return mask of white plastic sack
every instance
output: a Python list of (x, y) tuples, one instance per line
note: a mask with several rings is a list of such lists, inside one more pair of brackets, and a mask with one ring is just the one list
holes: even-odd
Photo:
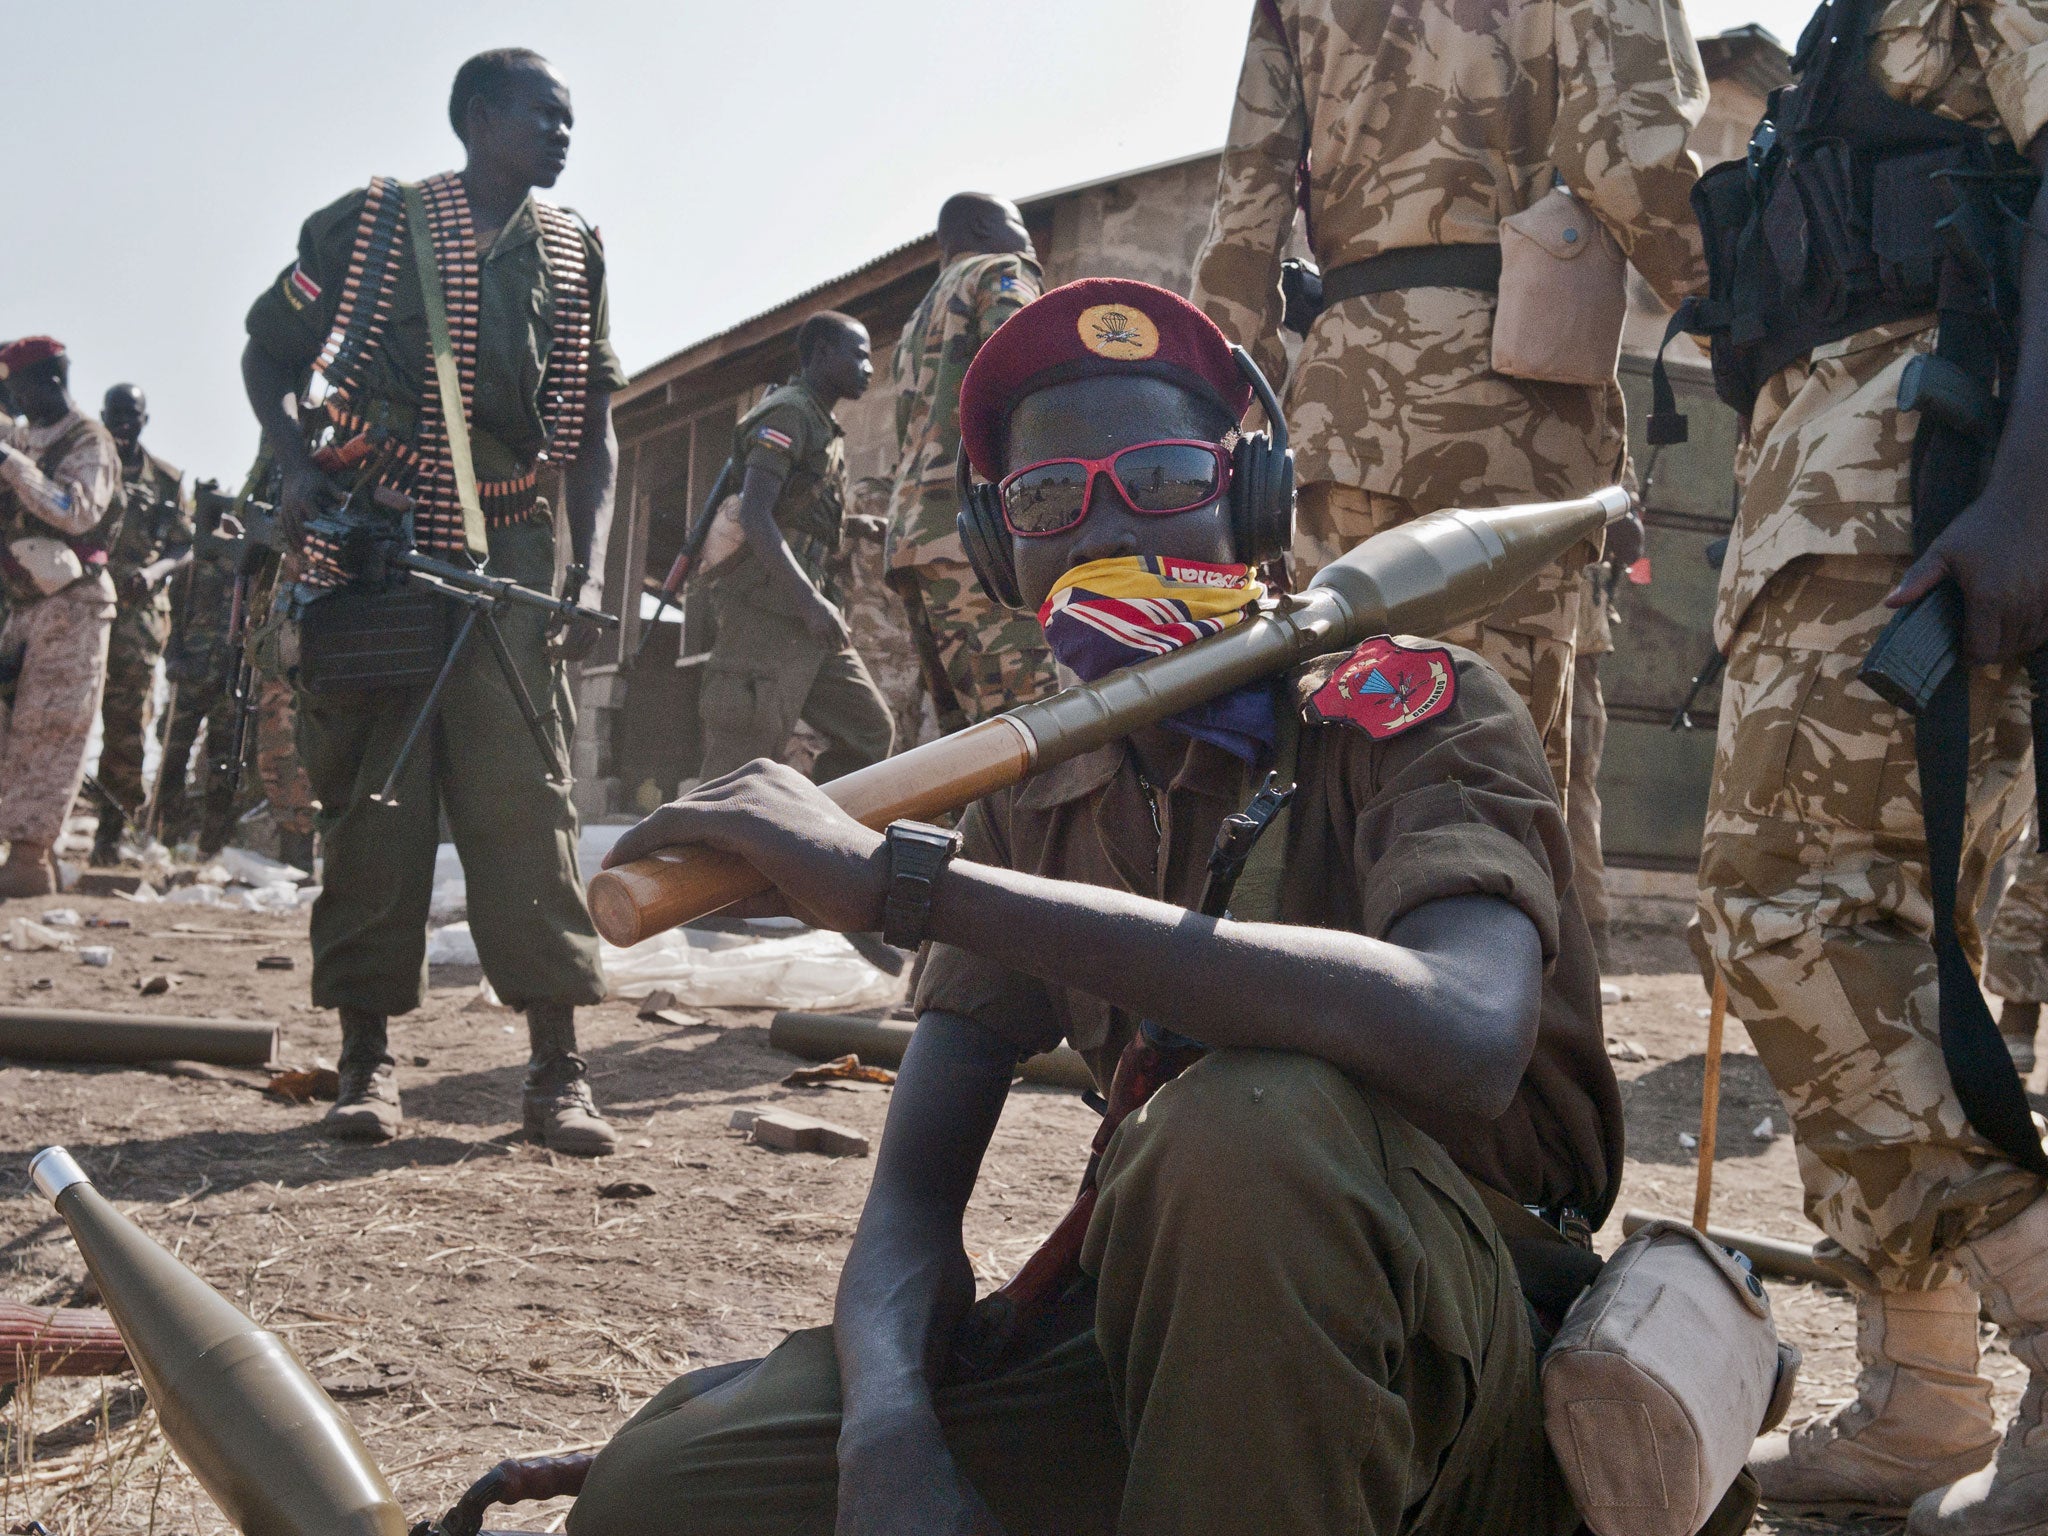
[(221, 850), (215, 857), (215, 863), (226, 872), (231, 880), (259, 888), (281, 883), (294, 884), (306, 877), (309, 872), (240, 847), (229, 847)]
[[(453, 843), (444, 843), (437, 846), (429, 920), (445, 922), (466, 916), (466, 878)], [(578, 847), (578, 867), (585, 883), (600, 869), (603, 858), (620, 836), (629, 829), (626, 825), (607, 824), (583, 827), (580, 831)]]
[(17, 917), (9, 921), (5, 937), (6, 947), (17, 952), (48, 951), (52, 950), (69, 951), (75, 947), (77, 940), (73, 934), (25, 918)]
[(796, 1009), (825, 1011), (858, 1009), (886, 1004), (902, 997), (904, 979), (888, 976), (861, 958), (839, 933), (805, 930), (786, 937), (761, 938), (678, 928), (623, 950), (606, 943), (602, 946), (604, 967), (612, 995), (637, 1000), (658, 989), (672, 991), (679, 1006)]
[(284, 879), (234, 893), (235, 902), (245, 910), (258, 913), (285, 914), (297, 912), (299, 904), (299, 888), (294, 879)]
[(428, 965), (455, 965), (474, 966), (480, 963), (475, 943), (468, 922), (459, 922), (432, 929), (427, 936), (426, 957)]

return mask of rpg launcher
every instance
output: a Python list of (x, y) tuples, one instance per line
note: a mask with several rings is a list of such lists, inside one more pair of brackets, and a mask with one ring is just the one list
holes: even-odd
[[(1481, 510), (1445, 510), (1376, 535), (1318, 573), (1307, 589), (1212, 637), (997, 716), (834, 781), (824, 791), (858, 820), (878, 830), (899, 817), (926, 818), (961, 809), (974, 800), (1203, 702), (1385, 632), (1439, 634), (1492, 611), (1547, 565), (1628, 512), (1628, 493), (1611, 487), (1577, 500)], [(603, 872), (589, 883), (588, 902), (597, 927), (610, 942), (623, 947), (767, 889), (768, 882), (736, 857), (686, 845)]]

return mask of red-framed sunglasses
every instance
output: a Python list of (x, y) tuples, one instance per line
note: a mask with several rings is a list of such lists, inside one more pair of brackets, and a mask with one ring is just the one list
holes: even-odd
[(1086, 517), (1098, 476), (1108, 478), (1131, 511), (1146, 515), (1170, 515), (1195, 510), (1216, 501), (1228, 487), (1231, 469), (1231, 450), (1213, 441), (1165, 439), (1130, 445), (1105, 458), (1057, 458), (1026, 465), (1000, 481), (998, 488), (1005, 524), (1013, 535), (1026, 538), (1049, 536), (1074, 527)]

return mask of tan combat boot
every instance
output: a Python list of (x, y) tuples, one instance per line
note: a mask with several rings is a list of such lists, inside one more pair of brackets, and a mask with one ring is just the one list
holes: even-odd
[(17, 839), (10, 845), (7, 861), (0, 869), (0, 899), (41, 897), (55, 894), (59, 886), (50, 844)]
[(1928, 1292), (1858, 1292), (1857, 1352), (1861, 1364), (1855, 1400), (1828, 1418), (1759, 1440), (1749, 1463), (1761, 1486), (1763, 1502), (1781, 1515), (1829, 1518), (1903, 1515), (1917, 1497), (1985, 1465), (1998, 1441), (1988, 1382), (1979, 1375), (1978, 1296), (1970, 1286), (1959, 1285)]
[(2048, 1195), (2043, 1195), (2011, 1222), (1964, 1246), (1959, 1254), (1981, 1287), (1987, 1312), (2003, 1331), (2010, 1350), (2030, 1371), (2027, 1389), (1990, 1467), (1921, 1497), (1913, 1506), (1907, 1536), (2048, 1536)]
[(322, 1121), (328, 1135), (341, 1140), (380, 1142), (396, 1138), (402, 1125), (402, 1111), (395, 1083), (395, 1068), (388, 1049), (386, 1016), (352, 1008), (342, 1008), (343, 1049), (339, 1067), (340, 1086), (336, 1101)]
[(526, 1009), (531, 1051), (523, 1092), (523, 1119), (525, 1135), (553, 1150), (571, 1155), (590, 1157), (609, 1155), (616, 1151), (618, 1135), (599, 1112), (588, 1084), (586, 1061), (577, 1053), (573, 1008), (563, 1004), (534, 1004)]

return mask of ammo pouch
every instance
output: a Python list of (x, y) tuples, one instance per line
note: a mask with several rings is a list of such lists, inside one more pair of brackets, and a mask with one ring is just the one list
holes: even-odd
[(1545, 1431), (1582, 1517), (1596, 1536), (1695, 1536), (1735, 1490), (1757, 1434), (1777, 1425), (1789, 1406), (1799, 1367), (1799, 1350), (1778, 1340), (1764, 1286), (1744, 1264), (1688, 1225), (1656, 1220), (1627, 1240), (1572, 1307), (1542, 1363)]
[(1506, 376), (1582, 386), (1601, 386), (1615, 377), (1627, 307), (1625, 258), (1617, 242), (1583, 202), (1559, 185), (1525, 210), (1500, 222), (1500, 286), (1492, 333), (1491, 369)]
[(446, 660), (452, 640), (449, 605), (439, 594), (402, 587), (376, 591), (345, 586), (316, 596), (305, 604), (298, 622), (298, 684), (309, 693), (417, 688), (430, 685)]

